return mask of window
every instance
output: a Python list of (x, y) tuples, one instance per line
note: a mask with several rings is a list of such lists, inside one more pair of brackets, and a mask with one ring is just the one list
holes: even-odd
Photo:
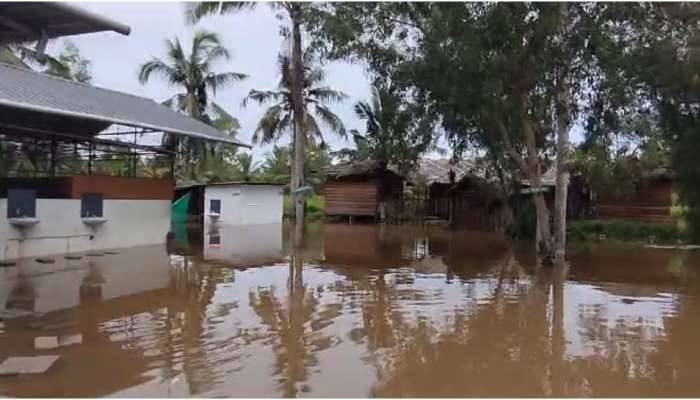
[(99, 217), (103, 217), (103, 195), (100, 193), (83, 193), (81, 196), (81, 218)]
[(210, 213), (215, 214), (220, 214), (221, 212), (221, 200), (217, 199), (211, 199), (210, 202)]
[(221, 237), (219, 233), (218, 232), (214, 232), (209, 234), (209, 244), (208, 242), (209, 247), (220, 247), (221, 243)]
[(20, 218), (25, 217), (32, 218), (36, 218), (36, 190), (30, 189), (8, 189), (7, 194), (7, 218)]

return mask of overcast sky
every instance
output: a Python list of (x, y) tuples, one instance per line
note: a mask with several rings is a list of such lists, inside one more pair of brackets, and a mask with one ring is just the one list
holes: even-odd
[[(254, 11), (233, 15), (210, 18), (193, 27), (184, 23), (184, 4), (173, 2), (133, 2), (129, 3), (107, 2), (73, 2), (78, 6), (131, 26), (131, 33), (128, 37), (109, 32), (75, 36), (69, 38), (92, 63), (92, 71), (95, 85), (144, 96), (160, 101), (170, 97), (177, 90), (156, 79), (143, 86), (138, 82), (137, 73), (139, 65), (154, 56), (164, 56), (164, 40), (178, 36), (185, 47), (197, 29), (207, 29), (220, 34), (224, 45), (233, 53), (230, 62), (223, 61), (215, 66), (217, 72), (233, 71), (248, 74), (250, 78), (216, 94), (215, 101), (239, 119), (242, 127), (239, 139), (248, 142), (265, 107), (249, 104), (244, 110), (240, 103), (250, 89), (274, 89), (279, 81), (276, 61), (282, 42), (279, 32), (280, 22), (266, 4), (260, 4)], [(351, 107), (356, 101), (368, 99), (370, 95), (369, 81), (361, 66), (344, 63), (330, 63), (325, 68), (327, 73), (326, 84), (347, 94), (350, 98), (343, 104), (335, 105), (331, 108), (342, 118), (348, 129), (355, 128), (362, 130), (364, 124), (355, 118)], [(334, 149), (351, 146), (350, 142), (337, 137), (332, 133), (326, 133), (325, 137)], [(258, 147), (252, 149), (257, 159), (261, 159), (272, 146)], [(48, 49), (53, 53), (59, 51), (63, 43), (59, 39)]]

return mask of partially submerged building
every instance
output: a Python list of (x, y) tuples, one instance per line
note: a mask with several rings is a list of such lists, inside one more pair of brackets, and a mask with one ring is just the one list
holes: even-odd
[[(623, 194), (597, 192), (592, 189), (587, 177), (581, 173), (571, 173), (569, 182), (567, 196), (567, 219), (583, 219), (620, 220), (636, 222), (669, 223), (674, 222), (671, 212), (674, 195), (673, 189), (674, 181), (674, 173), (664, 168), (644, 171), (639, 178), (634, 180), (631, 192)], [(549, 210), (553, 210), (554, 202), (556, 170), (551, 168), (542, 175), (542, 191)], [(521, 195), (523, 201), (533, 194), (529, 180), (523, 180)]]
[(327, 178), (323, 188), (323, 193), (325, 197), (325, 214), (329, 216), (352, 217), (368, 217), (380, 220), (390, 217), (400, 206), (404, 189), (404, 177), (372, 160), (363, 160), (344, 163), (327, 168), (323, 171)]
[[(237, 182), (227, 182), (179, 186), (175, 189), (177, 198), (175, 209), (177, 209), (175, 218), (182, 221), (202, 221), (205, 225), (211, 222), (226, 225), (281, 224), (283, 216), (283, 185), (258, 182), (235, 181)], [(181, 201), (187, 203), (178, 205)]]
[(426, 216), (449, 221), (451, 225), (460, 228), (498, 232), (502, 232), (512, 219), (512, 215), (507, 198), (493, 181), (486, 178), (482, 169), (475, 160), (467, 159), (456, 162), (446, 159), (425, 159), (420, 161), (418, 170), (413, 178), (415, 182), (425, 186), (428, 194), (426, 204)]
[(634, 191), (626, 196), (615, 196), (611, 194), (599, 194), (595, 201), (595, 214), (598, 219), (607, 220), (622, 220), (659, 223), (674, 223), (671, 211), (674, 195), (673, 188), (675, 175), (666, 169), (658, 169), (644, 173), (640, 179), (636, 182)]
[[(0, 64), (0, 239), (0, 260), (152, 244), (163, 244), (170, 226), (170, 213), (173, 188), (174, 149), (161, 145), (161, 135), (186, 136), (244, 146), (223, 133), (201, 122), (175, 112), (150, 99), (53, 77), (23, 68)], [(39, 41), (56, 36), (105, 30), (114, 30), (128, 33), (128, 28), (75, 8), (52, 3), (1, 3), (0, 8), (0, 41), (36, 40), (37, 30)], [(163, 166), (170, 171), (157, 179), (139, 175), (137, 166), (143, 159)]]

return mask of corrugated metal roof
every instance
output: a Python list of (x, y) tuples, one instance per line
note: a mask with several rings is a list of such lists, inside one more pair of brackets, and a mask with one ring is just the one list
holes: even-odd
[(57, 2), (0, 2), (0, 43), (32, 41), (41, 39), (42, 31), (49, 38), (105, 31), (113, 31), (125, 35), (130, 34), (130, 27), (112, 20), (68, 4)]
[[(8, 108), (110, 123), (137, 127), (233, 144), (246, 147), (251, 146), (230, 138), (224, 133), (202, 122), (176, 112), (150, 99), (112, 90), (92, 86), (62, 79), (26, 69), (0, 64), (0, 106)], [(60, 132), (60, 127), (56, 127), (56, 132)]]

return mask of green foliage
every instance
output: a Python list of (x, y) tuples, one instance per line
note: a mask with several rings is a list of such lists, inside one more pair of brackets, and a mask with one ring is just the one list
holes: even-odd
[(92, 75), (90, 71), (92, 62), (82, 57), (78, 48), (71, 41), (64, 41), (64, 46), (62, 51), (56, 59), (59, 62), (49, 62), (43, 72), (47, 74), (83, 83), (91, 83), (92, 79)]
[(370, 102), (362, 101), (356, 103), (354, 108), (356, 116), (366, 123), (365, 133), (361, 134), (356, 130), (351, 131), (355, 145), (355, 149), (342, 149), (333, 153), (336, 157), (355, 161), (371, 159), (379, 163), (380, 167), (395, 166), (401, 174), (406, 174), (415, 167), (420, 155), (433, 148), (433, 125), (428, 120), (415, 118), (416, 110), (411, 104), (406, 104), (394, 88), (376, 84), (373, 88), (373, 95)]
[[(599, 194), (611, 195), (620, 198), (628, 197), (634, 194), (643, 178), (647, 174), (658, 169), (670, 167), (670, 150), (659, 133), (639, 132), (632, 132), (629, 138), (622, 144), (611, 151), (612, 145), (586, 142), (577, 148), (573, 154), (571, 170), (582, 175), (592, 190)], [(608, 135), (608, 139), (615, 135)]]
[(674, 243), (679, 240), (686, 240), (689, 238), (680, 226), (672, 224), (662, 224), (622, 221), (608, 221), (585, 220), (581, 221), (569, 221), (569, 234), (570, 239), (578, 241), (597, 240), (603, 235), (608, 239), (627, 241), (646, 241), (653, 237), (656, 241), (664, 243)]
[[(324, 214), (325, 200), (323, 196), (314, 194), (308, 197), (306, 201), (306, 212), (305, 217), (310, 220), (315, 220), (324, 218)], [(293, 214), (291, 196), (287, 194), (284, 197), (283, 205), (284, 209), (284, 215), (289, 217)]]
[(266, 182), (282, 184), (288, 183), (290, 179), (290, 174), (291, 156), (289, 147), (279, 146), (275, 145), (272, 152), (268, 153), (261, 167), (261, 174), (260, 179)]
[(182, 88), (184, 92), (176, 94), (164, 102), (164, 105), (174, 108), (195, 118), (208, 123), (212, 120), (209, 115), (212, 106), (208, 96), (216, 94), (217, 90), (224, 89), (236, 82), (246, 79), (247, 75), (241, 73), (231, 72), (215, 73), (212, 66), (218, 61), (231, 59), (228, 51), (221, 43), (220, 37), (216, 33), (200, 30), (194, 34), (189, 55), (185, 52), (178, 38), (165, 41), (166, 49), (166, 59), (155, 57), (139, 66), (139, 81), (144, 85), (155, 75), (159, 76), (170, 85)]
[(506, 234), (512, 238), (518, 240), (530, 240), (535, 239), (536, 227), (536, 210), (533, 202), (529, 201), (516, 213), (513, 223), (506, 228)]
[(258, 169), (259, 163), (254, 160), (252, 154), (246, 153), (242, 153), (235, 156), (235, 168), (233, 176), (233, 179), (248, 182), (256, 180), (258, 173)]
[(0, 62), (6, 63), (17, 67), (28, 68), (34, 68), (45, 74), (56, 76), (65, 79), (88, 84), (92, 82), (91, 65), (91, 61), (82, 56), (78, 47), (70, 41), (64, 40), (61, 52), (58, 56), (53, 56), (49, 54), (43, 54), (41, 57), (32, 47), (34, 46), (21, 43), (12, 43), (8, 45), (0, 46)]

